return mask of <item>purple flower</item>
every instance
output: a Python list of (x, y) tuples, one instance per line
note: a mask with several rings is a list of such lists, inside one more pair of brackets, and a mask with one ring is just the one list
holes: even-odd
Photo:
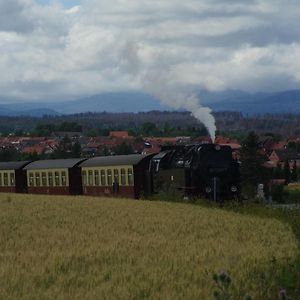
[(287, 298), (287, 294), (285, 289), (284, 288), (280, 288), (279, 291), (279, 299), (282, 300), (288, 299)]
[(229, 274), (227, 272), (223, 271), (221, 271), (218, 275), (218, 277), (221, 282), (229, 284), (231, 280)]
[(229, 276), (227, 272), (223, 271), (222, 270), (219, 274), (220, 277), (224, 277), (225, 278)]

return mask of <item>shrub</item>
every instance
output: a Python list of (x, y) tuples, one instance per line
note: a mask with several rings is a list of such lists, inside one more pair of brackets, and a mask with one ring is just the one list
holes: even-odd
[[(214, 282), (216, 288), (213, 293), (213, 296), (215, 300), (229, 300), (234, 299), (231, 292), (232, 286), (232, 281), (230, 275), (226, 272), (223, 271), (218, 274), (214, 274), (213, 277)], [(248, 300), (252, 300), (251, 296), (247, 295), (245, 295), (242, 299)]]
[(284, 185), (273, 185), (271, 189), (270, 193), (272, 197), (272, 200), (279, 203), (285, 203), (289, 195), (289, 193), (284, 189)]
[(242, 197), (246, 199), (254, 199), (256, 195), (256, 188), (253, 184), (245, 183), (246, 184), (242, 185)]

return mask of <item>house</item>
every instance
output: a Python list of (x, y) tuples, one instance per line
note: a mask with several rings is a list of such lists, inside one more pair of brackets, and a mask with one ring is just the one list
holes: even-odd
[(36, 154), (40, 155), (46, 151), (46, 147), (41, 145), (37, 145), (33, 146), (25, 147), (22, 151), (22, 153), (32, 154), (36, 153)]
[(296, 161), (297, 168), (298, 167), (300, 167), (300, 153), (293, 149), (280, 149), (278, 150), (273, 150), (270, 156), (269, 157), (270, 164), (274, 167), (278, 166), (279, 164), (282, 168), (283, 167), (285, 162), (288, 161), (291, 169)]
[(82, 136), (83, 134), (82, 132), (78, 131), (79, 132), (75, 131), (74, 132), (64, 131), (60, 131), (58, 132), (54, 132), (52, 133), (52, 137), (60, 138), (61, 139), (65, 137), (72, 138), (70, 139), (74, 138), (78, 138)]
[(300, 136), (290, 136), (287, 141), (289, 143), (295, 143), (300, 144)]
[(128, 138), (129, 136), (129, 135), (128, 131), (110, 131), (109, 135), (110, 137), (123, 138)]
[(286, 149), (287, 147), (287, 142), (285, 141), (277, 141), (271, 136), (262, 136), (264, 137), (260, 137), (259, 146), (262, 151), (262, 153), (268, 155), (268, 156), (275, 150), (279, 150)]

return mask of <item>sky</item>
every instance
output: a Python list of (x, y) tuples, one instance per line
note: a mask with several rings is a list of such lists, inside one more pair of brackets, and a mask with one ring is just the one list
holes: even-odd
[[(80, 0), (62, 0), (60, 1), (56, 1), (56, 3), (60, 3), (66, 8), (70, 8), (72, 7), (80, 4)], [(51, 0), (36, 0), (37, 3), (43, 5), (52, 5), (50, 4), (55, 3), (55, 1)]]
[(299, 0), (122, 0), (0, 0), (0, 98), (6, 97), (44, 101), (59, 99), (70, 99), (104, 92), (133, 90), (142, 91), (147, 90), (147, 86), (159, 85), (159, 89), (163, 90), (165, 85), (170, 89), (184, 91), (206, 89), (212, 91), (219, 91), (229, 89), (239, 89), (252, 92), (267, 91), (276, 91), (300, 88), (300, 33), (299, 29), (300, 7)]

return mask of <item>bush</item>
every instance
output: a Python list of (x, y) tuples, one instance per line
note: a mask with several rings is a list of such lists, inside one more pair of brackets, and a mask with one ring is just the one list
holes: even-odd
[(273, 185), (271, 189), (270, 193), (274, 202), (282, 203), (286, 203), (287, 199), (289, 195), (289, 193), (284, 189), (284, 185)]
[(300, 203), (300, 186), (298, 185), (289, 185), (284, 188), (286, 192), (287, 192), (289, 196), (288, 197), (288, 202), (291, 203)]
[(254, 199), (256, 195), (257, 191), (257, 189), (254, 185), (247, 183), (246, 183), (242, 185), (242, 197), (246, 199)]

